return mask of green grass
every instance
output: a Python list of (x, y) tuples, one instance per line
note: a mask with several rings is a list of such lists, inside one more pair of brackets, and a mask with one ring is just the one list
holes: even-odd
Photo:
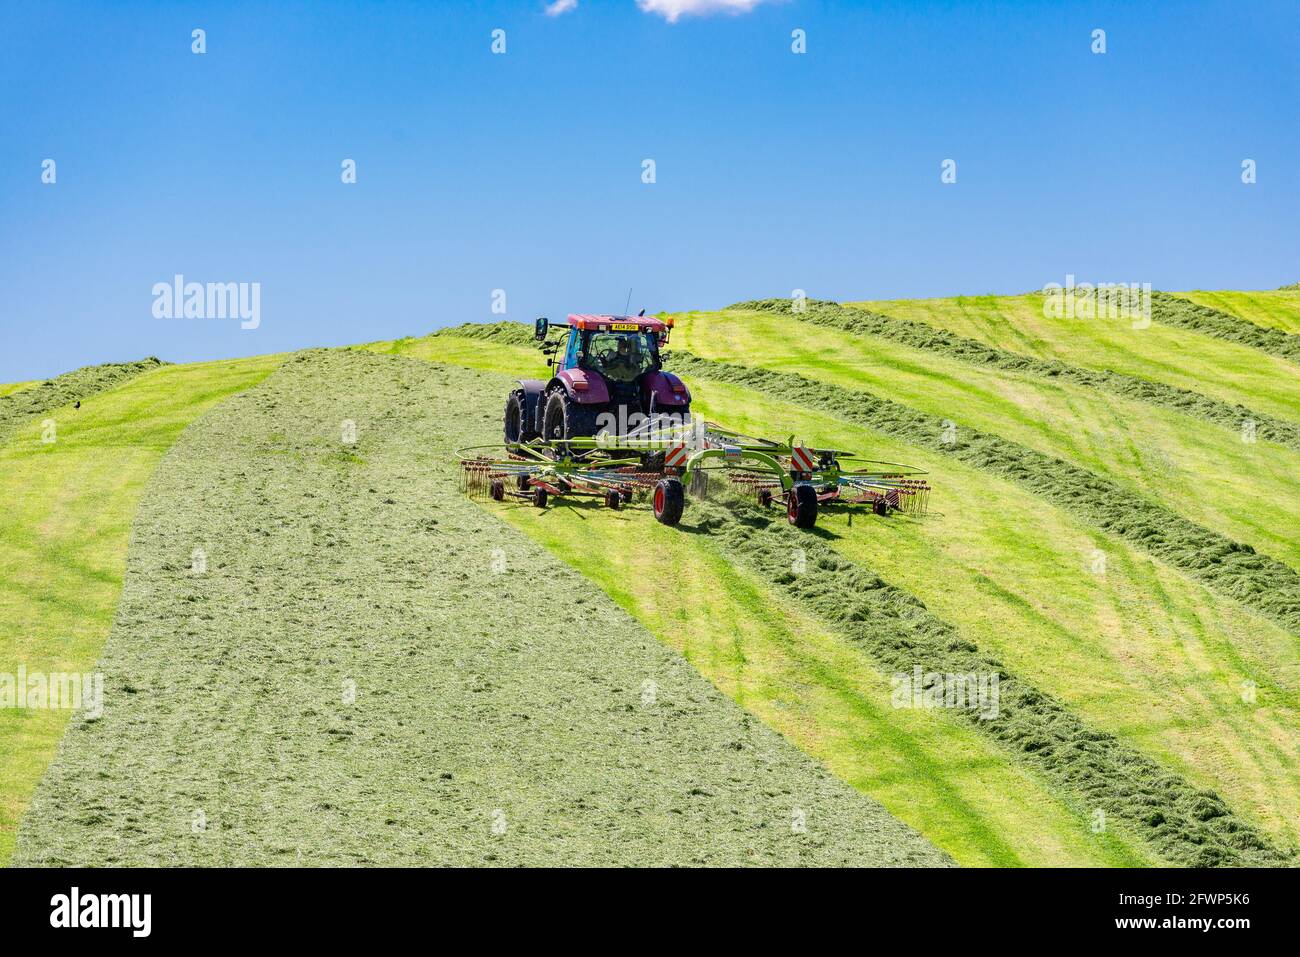
[[(0, 446), (0, 497), (7, 504), (0, 516), (0, 672), (14, 674), (21, 663), (31, 672), (85, 672), (94, 666), (111, 622), (120, 591), (131, 525), (139, 498), (163, 455), (188, 423), (232, 394), (261, 380), (279, 363), (277, 356), (183, 366), (165, 366), (135, 377), (75, 409), (68, 406), (46, 413), (56, 424), (56, 442), (43, 444), (41, 423), (27, 423)], [(47, 767), (67, 723), (68, 711), (0, 709), (0, 865), (9, 860), (16, 827), (34, 786)]]
[(1294, 364), (1243, 345), (1218, 340), (1197, 332), (1154, 324), (1144, 329), (1133, 329), (1130, 320), (1045, 318), (1041, 294), (1018, 296), (991, 296), (861, 302), (853, 303), (888, 315), (923, 322), (1006, 350), (1098, 369), (1106, 369), (1169, 384), (1300, 423), (1300, 380)]
[(1277, 329), (1290, 334), (1300, 334), (1300, 288), (1268, 291), (1203, 291), (1181, 292), (1176, 294), (1197, 303), (1229, 314), (1267, 328)]
[[(1300, 776), (1285, 741), (1296, 720), (1300, 660), (1293, 640), (1279, 628), (1094, 529), (1020, 488), (936, 454), (734, 386), (692, 379), (698, 411), (743, 429), (768, 432), (776, 421), (812, 440), (930, 469), (939, 488), (933, 513), (921, 522), (898, 518), (883, 522), (856, 513), (853, 528), (847, 528), (848, 512), (824, 516), (836, 548), (918, 595), (940, 618), (959, 623), (964, 634), (1097, 727), (1110, 731), (1202, 786), (1214, 789), (1285, 845), (1297, 841)], [(663, 535), (657, 527), (643, 528), (645, 516), (582, 511), (580, 524), (562, 509), (536, 515), (525, 507), (507, 511), (528, 530), (550, 529), (541, 539), (628, 602), (617, 589), (617, 562), (595, 542)], [(847, 727), (866, 740), (865, 722), (839, 705), (817, 707), (794, 739), (849, 779), (877, 789), (879, 783), (850, 770), (866, 759), (832, 729)], [(707, 658), (686, 645), (687, 656), (728, 693), (738, 694), (726, 655), (728, 639), (699, 607), (688, 607), (657, 620), (645, 610), (637, 611), (665, 641), (699, 642), (699, 634), (713, 635)], [(978, 831), (958, 816), (910, 817), (886, 789), (869, 792), (963, 861), (996, 860), (997, 851), (971, 836)], [(437, 336), (418, 345), (420, 355), (440, 358), (444, 348), (459, 361), (492, 371), (527, 370), (516, 356), (477, 341)], [(803, 624), (794, 637), (756, 647), (752, 627), (740, 626), (746, 677), (765, 676), (768, 663), (806, 649), (817, 629)], [(812, 695), (819, 682), (798, 672), (772, 690), (743, 695), (745, 707)], [(1035, 815), (1018, 806), (994, 813), (977, 797), (958, 791), (964, 804), (974, 808), (999, 836), (1009, 816), (1023, 829)], [(920, 763), (891, 785), (923, 791), (930, 776)], [(719, 575), (694, 569), (715, 595), (731, 591)], [(1107, 553), (1106, 575), (1089, 572), (1095, 548)], [(1240, 700), (1243, 681), (1259, 683), (1255, 706)], [(594, 523), (618, 523), (618, 533), (590, 535)], [(784, 712), (771, 706), (759, 715), (775, 724)], [(824, 681), (846, 667), (842, 658), (821, 674)], [(953, 813), (936, 794), (927, 804)], [(912, 715), (890, 711), (891, 724)], [(673, 567), (687, 559), (673, 552)], [(835, 703), (824, 690), (815, 697)]]
[[(1119, 732), (1204, 784), (1236, 797), (1277, 834), (1295, 842), (1295, 814), (1300, 804), (1285, 796), (1300, 786), (1293, 756), (1277, 745), (1295, 718), (1299, 658), (1293, 639), (1271, 622), (1242, 614), (1238, 606), (1015, 486), (911, 445), (732, 386), (692, 380), (699, 410), (739, 428), (768, 432), (772, 421), (806, 429), (806, 439), (860, 450), (874, 458), (915, 463), (939, 476), (935, 513), (922, 522), (871, 522), (844, 534), (837, 546), (913, 590), (945, 619), (975, 626), (974, 640), (1102, 727)], [(482, 367), (506, 365), (493, 350), (462, 340), (453, 347), (463, 360), (475, 347)], [(1088, 571), (1095, 548), (1108, 554), (1107, 575), (1097, 577)], [(1243, 681), (1259, 684), (1257, 705), (1249, 708), (1240, 700)], [(1127, 669), (1136, 654), (1148, 679), (1136, 683)], [(1234, 725), (1234, 735), (1220, 737), (1225, 722)], [(1133, 722), (1133, 715), (1152, 714), (1152, 722)], [(441, 335), (421, 348), (441, 348)], [(876, 537), (889, 536), (887, 549)]]
[[(21, 864), (160, 865), (945, 865), (946, 856), (730, 702), (585, 579), (463, 496), (453, 452), (498, 418), (490, 400), (506, 385), (501, 378), (356, 350), (291, 355), (274, 375), (201, 419), (171, 448), (139, 509), (122, 602), (101, 661), (107, 687), (104, 717), (70, 729), (23, 822), (14, 861)], [(208, 551), (207, 571), (193, 574), (188, 558), (197, 543)], [(355, 422), (355, 444), (344, 443), (340, 423)], [(795, 810), (805, 812), (806, 834), (790, 826)]]
[[(1300, 721), (1300, 646), (1282, 627), (1143, 550), (1140, 541), (1101, 532), (1085, 511), (905, 433), (800, 403), (799, 395), (711, 379), (704, 364), (690, 378), (697, 413), (761, 434), (780, 433), (929, 469), (937, 491), (923, 520), (826, 509), (808, 549), (848, 560), (824, 575), (864, 610), (860, 621), (815, 584), (779, 574), (714, 505), (690, 505), (683, 528), (661, 528), (642, 507), (472, 505), (446, 484), (452, 447), (496, 440), (508, 377), (546, 375), (538, 354), (512, 325), (504, 335), (416, 337), (358, 348), (487, 372), (384, 366), (298, 355), (277, 380), (213, 412), (164, 460), (195, 398), (178, 379), (144, 402), (114, 397), (186, 366), (151, 372), (57, 418), (60, 441), (39, 451), (34, 421), (0, 451), (13, 514), (0, 523), (4, 574), (0, 668), (88, 669), (114, 617), (128, 528), (150, 472), (163, 463), (139, 512), (127, 589), (102, 664), (117, 697), (105, 720), (71, 729), (24, 825), (23, 863), (514, 863), (534, 861), (561, 840), (574, 862), (771, 862), (813, 863), (929, 852), (762, 728), (770, 728), (962, 863), (989, 865), (1132, 865), (1186, 862), (1201, 820), (1216, 853), (1255, 853), (1242, 821), (1286, 852), (1300, 843), (1300, 774), (1293, 740)], [(683, 316), (674, 346), (882, 397), (1078, 465), (1223, 535), (1298, 568), (1296, 453), (1264, 441), (1248, 446), (1221, 426), (1085, 385), (972, 366), (930, 350), (732, 311)], [(1183, 327), (1045, 319), (1035, 295), (868, 304), (1014, 352), (1144, 377), (1300, 423), (1300, 388), (1292, 363)], [(908, 628), (956, 628), (954, 642), (1000, 661), (1017, 689), (1032, 685), (1066, 710), (1026, 734), (1039, 743), (1076, 721), (1125, 745), (1073, 772), (1092, 731), (1029, 751), (952, 713), (890, 707), (891, 646), (855, 577), (876, 575), (925, 603), (899, 620)], [(0, 861), (12, 842), (12, 826), (64, 727), (56, 714), (0, 712)], [(793, 846), (770, 829), (799, 792), (851, 826)], [(349, 716), (326, 703), (341, 674), (356, 674), (378, 709)], [(644, 674), (658, 674), (673, 707), (647, 722), (632, 699)], [(1246, 311), (1282, 308), (1271, 294), (1242, 294), (1202, 304), (1277, 329)], [(558, 647), (520, 609), (552, 621), (578, 614), (592, 626)], [(191, 541), (215, 542), (214, 580), (195, 581), (186, 571)], [(493, 803), (511, 805), (511, 842), (483, 834)], [(209, 839), (191, 838), (191, 804), (217, 810)], [(754, 754), (773, 774), (757, 798), (743, 786)], [(363, 441), (341, 450), (333, 437), (341, 417), (357, 418)], [(482, 552), (503, 546), (510, 573), (485, 577)], [(177, 420), (155, 430), (136, 424), (170, 401)], [(669, 799), (642, 789), (645, 764), (669, 784)], [(1145, 803), (1181, 818), (1156, 825), (1133, 814)], [(1104, 835), (1087, 826), (1097, 806), (1115, 815)], [(750, 724), (694, 674), (762, 722)], [(539, 696), (538, 673), (569, 694)], [(559, 797), (538, 799), (564, 767)], [(577, 601), (586, 580), (608, 595)], [(633, 801), (641, 817), (628, 823), (618, 803)]]
[(921, 349), (755, 312), (730, 310), (716, 313), (689, 313), (677, 317), (674, 344), (703, 357), (799, 374), (852, 389), (865, 389), (954, 422), (959, 429), (972, 428), (995, 434), (1115, 480), (1224, 535), (1300, 569), (1300, 495), (1295, 494), (1300, 452), (1268, 442), (1243, 443), (1239, 434), (1170, 411), (1084, 387), (1023, 374), (986, 370)]
[(38, 384), (37, 380), (36, 381), (23, 382), (4, 384), (0, 384), (0, 398), (31, 387)]

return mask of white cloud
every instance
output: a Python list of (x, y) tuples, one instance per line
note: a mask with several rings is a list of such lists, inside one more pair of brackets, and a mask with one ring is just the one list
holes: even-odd
[(643, 12), (657, 14), (664, 17), (669, 23), (675, 23), (681, 16), (703, 16), (718, 13), (739, 14), (749, 12), (765, 0), (637, 0), (638, 6)]
[(556, 0), (545, 7), (546, 16), (555, 17), (570, 12), (577, 8), (578, 4), (578, 0)]

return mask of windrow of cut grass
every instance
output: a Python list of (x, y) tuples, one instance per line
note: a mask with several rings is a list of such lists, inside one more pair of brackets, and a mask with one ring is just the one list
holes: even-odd
[(1202, 306), (1208, 307), (1260, 326), (1295, 335), (1300, 335), (1300, 283), (1276, 290), (1260, 291), (1202, 291), (1181, 292), (1173, 294)]
[(134, 362), (87, 366), (31, 386), (0, 395), (0, 441), (4, 440), (29, 419), (78, 401), (84, 401), (134, 377), (157, 368), (164, 364), (161, 360), (151, 357)]
[[(122, 600), (99, 666), (107, 678), (104, 716), (71, 727), (23, 822), (14, 861), (20, 864), (167, 865), (950, 865), (949, 857), (730, 702), (582, 576), (460, 494), (454, 450), (498, 429), (500, 377), (360, 350), (298, 353), (262, 384), (225, 402), (188, 428), (155, 474), (137, 515)], [(190, 556), (205, 548), (206, 566), (196, 572)]]
[(1012, 479), (1106, 531), (1135, 544), (1154, 556), (1206, 583), (1209, 587), (1275, 620), (1294, 635), (1300, 636), (1300, 573), (1282, 563), (1190, 521), (1120, 485), (1068, 463), (993, 435), (967, 428), (951, 436), (941, 417), (922, 412), (872, 393), (824, 383), (799, 375), (703, 359), (678, 351), (670, 357), (673, 369), (684, 374), (739, 384), (803, 406), (821, 410), (928, 449), (942, 452), (999, 476)]
[(1239, 434), (1245, 421), (1254, 421), (1257, 437), (1300, 451), (1300, 424), (1169, 384), (1107, 370), (1081, 367), (1053, 359), (1042, 359), (994, 347), (918, 321), (888, 316), (868, 309), (850, 307), (831, 301), (807, 300), (798, 311), (790, 299), (768, 299), (737, 303), (729, 309), (762, 311), (859, 335), (872, 336), (939, 353), (982, 368), (1026, 374), (1054, 381), (1063, 381), (1168, 409), (1227, 428)]
[[(1285, 865), (1292, 855), (1275, 847), (1233, 813), (1216, 794), (1195, 787), (1109, 735), (1087, 726), (1062, 704), (1027, 683), (963, 638), (954, 627), (930, 614), (924, 604), (867, 569), (848, 561), (825, 544), (748, 505), (701, 503), (695, 507), (705, 516), (696, 527), (715, 536), (724, 554), (777, 585), (797, 603), (836, 628), (889, 671), (906, 675), (918, 669), (925, 674), (999, 677), (996, 716), (973, 706), (953, 709), (979, 730), (1018, 754), (1075, 799), (1082, 813), (1101, 812), (1152, 844), (1164, 858), (1189, 867)], [(799, 548), (805, 555), (806, 571), (793, 572), (790, 557)]]
[[(103, 647), (121, 591), (132, 518), (150, 477), (181, 431), (198, 416), (231, 395), (263, 380), (280, 361), (274, 356), (187, 365), (164, 365), (119, 382), (76, 409), (69, 405), (43, 411), (58, 427), (48, 437), (39, 418), (20, 426), (0, 447), (0, 568), (0, 673), (13, 675), (21, 665), (30, 673), (84, 673), (91, 670)], [(0, 867), (8, 861), (19, 821), (34, 788), (51, 761), (70, 716), (65, 710), (0, 708)]]
[(1300, 362), (1300, 336), (1275, 328), (1266, 328), (1213, 308), (1170, 293), (1152, 292), (1152, 320), (1162, 324), (1191, 330), (1227, 341), (1238, 343), (1293, 362)]
[(845, 305), (922, 323), (1008, 351), (1096, 370), (1110, 370), (1138, 378), (1165, 383), (1292, 422), (1300, 422), (1300, 381), (1291, 362), (1244, 345), (1211, 337), (1199, 332), (1153, 322), (1144, 326), (1129, 319), (1057, 315), (1048, 309), (1042, 293), (1013, 296), (960, 296), (955, 298), (852, 302)]

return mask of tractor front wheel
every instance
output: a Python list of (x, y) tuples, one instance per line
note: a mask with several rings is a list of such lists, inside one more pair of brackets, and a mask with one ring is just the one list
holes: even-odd
[(806, 529), (814, 527), (816, 520), (818, 503), (816, 489), (810, 484), (798, 484), (791, 489), (787, 497), (787, 509), (788, 521), (796, 527)]
[(675, 478), (660, 479), (653, 490), (653, 509), (655, 517), (660, 523), (671, 526), (677, 525), (680, 521), (685, 503), (685, 490), (681, 481)]

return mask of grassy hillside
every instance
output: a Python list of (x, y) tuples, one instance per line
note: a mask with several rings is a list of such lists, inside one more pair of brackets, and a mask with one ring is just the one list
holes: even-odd
[(1184, 292), (1176, 294), (1191, 301), (1229, 314), (1267, 328), (1277, 329), (1290, 334), (1300, 334), (1300, 289), (1290, 288), (1270, 291), (1202, 291)]
[[(1122, 736), (1203, 784), (1240, 797), (1240, 803), (1286, 841), (1294, 841), (1296, 771), (1292, 757), (1277, 744), (1295, 718), (1295, 642), (1277, 627), (1255, 617), (1241, 620), (1240, 609), (1040, 501), (1032, 495), (922, 450), (756, 393), (691, 377), (699, 409), (725, 422), (760, 431), (779, 421), (809, 440), (869, 450), (873, 457), (916, 463), (943, 477), (940, 513), (917, 523), (903, 519), (845, 527), (848, 515), (830, 518), (834, 548), (904, 585), (942, 616), (961, 623), (964, 633), (1095, 723)], [(965, 815), (1043, 828), (1042, 807), (1015, 803), (995, 809), (918, 761), (905, 761), (886, 786), (859, 770), (856, 781), (963, 861), (995, 860), (996, 845), (980, 842)], [(544, 541), (620, 595), (610, 553), (633, 532), (635, 517), (584, 514), (580, 524), (521, 506), (507, 512), (531, 531), (544, 530)], [(822, 753), (832, 767), (861, 768), (879, 761), (878, 731), (841, 706), (811, 709), (795, 740)], [(803, 698), (838, 672), (790, 672), (789, 651), (748, 652), (748, 628), (719, 634), (721, 643), (738, 632), (745, 676), (767, 676), (744, 697), (748, 708), (756, 700)], [(536, 353), (494, 344), (502, 338), (472, 339), (444, 335), (381, 347), (489, 368), (536, 374)], [(639, 610), (665, 640), (693, 640), (714, 630), (702, 623), (698, 609), (656, 596), (657, 614)], [(1244, 708), (1239, 687), (1258, 673), (1282, 675), (1282, 685), (1269, 679), (1269, 709)], [(712, 653), (708, 661), (691, 658), (720, 686), (739, 694), (747, 686), (730, 675), (727, 657)], [(986, 748), (984, 766), (1024, 772), (1022, 761)], [(592, 544), (591, 523), (618, 523), (608, 551)], [(912, 712), (889, 711), (887, 693), (877, 699), (886, 724), (906, 723)], [(1094, 549), (1101, 547), (1111, 559), (1104, 577), (1087, 571)], [(802, 627), (785, 646), (807, 651), (810, 641)], [(891, 793), (929, 794), (927, 802), (892, 800)], [(729, 595), (738, 586), (720, 580), (705, 591)], [(1074, 830), (1085, 833), (1086, 813), (1075, 806)], [(1173, 597), (1144, 609), (1152, 590)], [(1171, 697), (1167, 687), (1185, 682), (1186, 693)], [(1142, 664), (1134, 683), (1134, 654)], [(926, 820), (917, 807), (935, 808)], [(1056, 848), (1057, 862), (1071, 859)]]
[(1148, 328), (1134, 329), (1130, 320), (1053, 318), (1045, 316), (1041, 294), (1017, 296), (984, 296), (852, 303), (883, 314), (922, 322), (1010, 351), (1162, 382), (1286, 419), (1300, 422), (1300, 379), (1295, 364), (1279, 357), (1267, 355), (1242, 344), (1215, 339), (1204, 334), (1153, 322)]
[[(782, 303), (678, 315), (672, 363), (690, 381), (697, 413), (753, 433), (787, 436), (927, 469), (937, 490), (924, 518), (824, 509), (814, 533), (799, 532), (715, 482), (675, 529), (657, 525), (642, 504), (618, 512), (587, 503), (471, 502), (456, 488), (455, 447), (495, 441), (511, 378), (545, 373), (526, 326), (496, 323), (336, 352), (300, 353), (264, 382), (277, 360), (149, 370), (50, 413), (51, 385), (17, 392), (6, 482), (25, 497), (0, 534), (14, 587), (0, 607), (0, 650), (12, 661), (101, 662), (111, 697), (103, 720), (73, 723), (22, 824), (18, 861), (33, 863), (938, 863), (985, 865), (1237, 865), (1295, 863), (1300, 842), (1300, 541), (1300, 383), (1283, 320), (1283, 294), (1162, 295), (1155, 324), (1044, 318), (1039, 295), (818, 306), (797, 318)], [(890, 676), (911, 669), (999, 672), (1004, 693), (1000, 715), (894, 707)], [(45, 768), (64, 720), (0, 711), (0, 754), (8, 753), (0, 825), (15, 820)], [(61, 460), (35, 448), (46, 416), (57, 419)], [(202, 546), (209, 571), (193, 575), (189, 555)], [(1240, 417), (1258, 419), (1256, 441), (1243, 441)], [(94, 384), (81, 369), (59, 389)], [(120, 564), (134, 520), (124, 588)]]
[[(452, 450), (497, 418), (489, 409), (501, 383), (472, 373), (358, 352), (296, 354), (272, 377), (192, 424), (158, 470), (137, 518), (124, 595), (101, 662), (109, 687), (104, 719), (71, 729), (25, 820), (14, 861), (25, 864), (871, 864), (944, 865), (944, 855), (729, 702), (596, 589), (532, 543), (486, 515), (460, 493)], [(207, 549), (207, 568), (196, 574), (188, 557), (196, 546)]]
[[(130, 529), (142, 492), (170, 445), (190, 422), (231, 395), (258, 382), (276, 367), (276, 357), (188, 365), (156, 367), (102, 391), (87, 391), (80, 410), (69, 405), (44, 410), (39, 421), (25, 420), (0, 447), (0, 495), (7, 506), (0, 514), (0, 673), (15, 674), (20, 663), (30, 672), (86, 672), (97, 661), (120, 594)], [(0, 709), (0, 864), (9, 859), (18, 823), (34, 786), (46, 770), (69, 718), (66, 711)], [(45, 442), (44, 418), (55, 420), (54, 442)]]
[(1025, 373), (996, 371), (873, 336), (857, 335), (756, 311), (684, 314), (676, 334), (678, 346), (703, 357), (796, 373), (823, 382), (873, 392), (954, 423), (958, 431), (976, 429), (998, 435), (1110, 478), (1230, 537), (1300, 568), (1300, 540), (1291, 531), (1300, 526), (1300, 496), (1292, 495), (1300, 468), (1300, 450), (1266, 442), (1242, 443), (1239, 431), (1202, 424), (1172, 410), (1068, 382), (1048, 380)]

